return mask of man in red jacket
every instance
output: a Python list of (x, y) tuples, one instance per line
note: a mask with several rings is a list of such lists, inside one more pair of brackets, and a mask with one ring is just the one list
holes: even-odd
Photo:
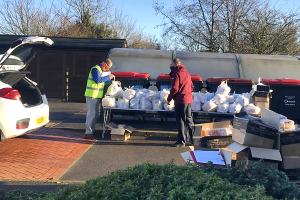
[(188, 146), (193, 144), (193, 120), (191, 110), (192, 98), (193, 84), (191, 78), (191, 76), (184, 66), (178, 58), (173, 60), (171, 67), (171, 71), (170, 75), (172, 79), (172, 87), (169, 95), (166, 101), (170, 102), (173, 98), (175, 105), (175, 109), (176, 121), (178, 125), (178, 138), (177, 136), (176, 146)]

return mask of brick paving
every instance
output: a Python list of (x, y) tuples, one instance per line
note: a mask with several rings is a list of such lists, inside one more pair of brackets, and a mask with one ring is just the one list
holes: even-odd
[(6, 140), (0, 142), (0, 180), (23, 181), (57, 181), (72, 164), (83, 155), (94, 142), (94, 141), (83, 139), (83, 133), (78, 131), (57, 129), (44, 128), (32, 133), (30, 133), (20, 137)]

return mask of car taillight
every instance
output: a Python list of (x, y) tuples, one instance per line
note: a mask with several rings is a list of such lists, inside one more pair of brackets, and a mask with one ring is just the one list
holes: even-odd
[(30, 119), (28, 118), (20, 120), (19, 119), (16, 123), (16, 129), (26, 129), (29, 125), (29, 123)]
[(17, 90), (13, 88), (4, 88), (0, 89), (0, 97), (8, 99), (17, 100), (19, 100), (21, 96), (18, 90)]

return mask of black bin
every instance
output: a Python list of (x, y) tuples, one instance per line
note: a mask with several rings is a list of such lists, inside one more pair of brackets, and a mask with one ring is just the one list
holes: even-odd
[(142, 89), (143, 88), (148, 88), (150, 85), (150, 74), (148, 73), (136, 73), (134, 76), (134, 88)]
[(208, 78), (206, 82), (207, 90), (210, 92), (216, 92), (218, 87), (221, 83), (223, 81), (227, 81), (228, 86), (231, 88), (231, 93), (235, 93), (234, 92), (238, 94), (249, 92), (252, 90), (253, 81), (249, 79), (237, 78), (227, 78), (223, 77), (225, 78)]
[(116, 78), (116, 80), (121, 82), (122, 89), (123, 88), (135, 87), (133, 88), (135, 89), (148, 88), (150, 84), (149, 80), (150, 76), (148, 73), (130, 72), (115, 72), (111, 73), (114, 74)]
[[(157, 78), (156, 87), (157, 85), (158, 90), (169, 89), (171, 88), (171, 78), (169, 74), (160, 74)], [(192, 74), (191, 77), (194, 87), (194, 92), (196, 92), (200, 91), (203, 87), (203, 81), (201, 76), (197, 74)]]
[(265, 85), (269, 85), (271, 90), (273, 90), (272, 95), (272, 97), (270, 101), (270, 110), (272, 110), (287, 117), (288, 118), (300, 123), (300, 80), (292, 79), (262, 79), (262, 81)]
[(196, 74), (192, 74), (191, 77), (193, 84), (194, 88), (193, 89), (194, 92), (198, 92), (201, 91), (201, 90), (204, 86), (202, 77), (200, 75)]
[(169, 74), (159, 74), (159, 75), (156, 80), (156, 86), (158, 89), (160, 91), (164, 89), (171, 89), (171, 78)]

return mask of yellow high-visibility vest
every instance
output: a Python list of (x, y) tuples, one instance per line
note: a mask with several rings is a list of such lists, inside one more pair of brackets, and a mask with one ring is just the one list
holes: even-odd
[(104, 82), (98, 83), (96, 83), (93, 79), (91, 71), (95, 68), (99, 71), (100, 75), (102, 72), (101, 66), (97, 65), (93, 67), (92, 67), (89, 73), (89, 74), (86, 87), (85, 94), (86, 97), (97, 98), (103, 98), (104, 94), (104, 88), (105, 84)]

